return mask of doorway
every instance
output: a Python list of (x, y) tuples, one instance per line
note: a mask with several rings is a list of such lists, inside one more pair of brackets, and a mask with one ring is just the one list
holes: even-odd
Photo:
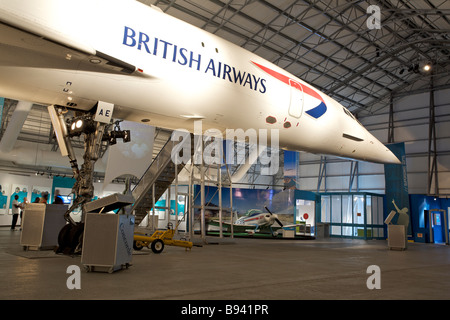
[(447, 212), (442, 209), (431, 209), (428, 214), (429, 222), (428, 220), (429, 230), (429, 235), (430, 243), (445, 244), (449, 245), (449, 236), (448, 219)]

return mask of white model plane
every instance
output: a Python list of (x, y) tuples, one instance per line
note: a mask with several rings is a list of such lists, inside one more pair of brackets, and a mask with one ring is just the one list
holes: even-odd
[[(274, 236), (278, 236), (278, 229), (283, 228), (290, 228), (300, 226), (305, 226), (305, 223), (284, 225), (278, 218), (278, 214), (274, 214), (266, 207), (264, 207), (268, 213), (265, 213), (258, 209), (252, 209), (248, 211), (245, 215), (236, 220), (233, 226), (233, 232), (246, 232), (250, 234), (260, 233), (264, 233), (268, 232)], [(231, 227), (230, 223), (222, 222), (222, 227), (227, 228), (228, 231), (231, 231)], [(220, 222), (214, 219), (212, 222), (213, 225), (220, 226)], [(279, 226), (273, 226), (276, 222)]]
[(115, 106), (109, 112), (115, 118), (147, 123), (170, 129), (184, 128), (193, 132), (193, 119), (203, 119), (203, 128), (230, 129), (279, 129), (279, 144), (281, 148), (384, 163), (400, 163), (390, 150), (365, 129), (345, 107), (305, 82), (275, 65), (240, 47), (207, 32), (168, 15), (157, 8), (131, 0), (0, 0), (0, 96), (45, 105), (61, 106), (89, 112), (100, 102)]

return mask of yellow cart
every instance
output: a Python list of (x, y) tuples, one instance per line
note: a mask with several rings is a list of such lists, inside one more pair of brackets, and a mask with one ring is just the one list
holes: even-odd
[(154, 253), (161, 253), (163, 250), (165, 245), (177, 246), (186, 248), (186, 250), (192, 248), (193, 244), (192, 242), (184, 240), (175, 240), (173, 239), (176, 229), (173, 229), (170, 222), (167, 230), (158, 230), (154, 232), (151, 236), (141, 233), (135, 232), (134, 236), (133, 247), (136, 250), (140, 250), (144, 247), (150, 247)]

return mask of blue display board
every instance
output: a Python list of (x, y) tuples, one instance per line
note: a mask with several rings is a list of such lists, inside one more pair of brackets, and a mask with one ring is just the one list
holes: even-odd
[(401, 164), (385, 164), (385, 179), (386, 201), (386, 211), (388, 215), (392, 211), (397, 213), (396, 217), (392, 220), (392, 224), (400, 224), (408, 226), (408, 234), (411, 234), (410, 213), (410, 209), (407, 174), (405, 148), (405, 143), (388, 144), (387, 146), (401, 162)]

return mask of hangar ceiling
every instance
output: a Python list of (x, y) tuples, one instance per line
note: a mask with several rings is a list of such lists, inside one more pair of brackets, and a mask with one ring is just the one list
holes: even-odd
[[(138, 0), (144, 4), (157, 6), (164, 12), (228, 40), (268, 60), (313, 85), (346, 106), (357, 116), (365, 116), (386, 112), (391, 98), (413, 92), (429, 91), (432, 76), (435, 89), (450, 87), (450, 0), (372, 0), (370, 5), (375, 5), (381, 16), (381, 28), (370, 29), (366, 21), (373, 22), (374, 11), (367, 13), (369, 1), (351, 0)], [(19, 135), (18, 139), (53, 145), (51, 125), (46, 109), (41, 106), (34, 105)], [(14, 110), (15, 101), (6, 101), (1, 128), (3, 133)], [(422, 67), (428, 63), (432, 64), (432, 72), (423, 72)]]

